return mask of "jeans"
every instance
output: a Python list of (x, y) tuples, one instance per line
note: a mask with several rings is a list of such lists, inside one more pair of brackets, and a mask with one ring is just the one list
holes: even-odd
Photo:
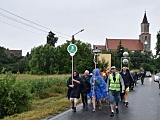
[(114, 91), (110, 90), (109, 93), (109, 102), (110, 104), (114, 104), (115, 101), (117, 105), (119, 103), (120, 95), (120, 91)]

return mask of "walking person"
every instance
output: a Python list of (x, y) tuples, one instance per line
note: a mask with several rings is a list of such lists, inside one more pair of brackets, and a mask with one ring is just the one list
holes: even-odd
[(99, 109), (103, 108), (102, 107), (101, 98), (102, 100), (102, 98), (107, 96), (106, 89), (106, 84), (103, 78), (101, 77), (100, 72), (98, 68), (97, 68), (93, 70), (93, 75), (91, 79), (90, 78), (90, 83), (92, 87), (91, 88), (91, 94), (90, 94), (92, 99), (93, 109), (92, 111), (95, 112), (96, 108), (96, 101), (98, 101)]
[[(110, 71), (109, 70), (106, 70), (105, 74), (106, 73), (106, 75), (104, 79), (105, 82), (106, 82), (106, 85), (107, 85), (108, 76), (110, 75)], [(104, 99), (105, 102), (106, 102), (106, 106), (108, 106), (108, 93), (107, 96)], [(106, 88), (106, 93), (108, 88)], [(108, 86), (107, 86), (108, 87)]]
[(113, 117), (114, 115), (114, 101), (116, 104), (116, 108), (115, 106), (116, 110), (117, 115), (119, 112), (118, 106), (120, 94), (120, 91), (122, 91), (122, 93), (123, 93), (125, 89), (124, 86), (123, 78), (121, 76), (117, 71), (116, 73), (116, 68), (117, 67), (113, 66), (111, 68), (111, 73), (108, 77), (107, 83), (108, 89), (107, 91), (109, 92), (109, 100), (111, 112), (110, 116)]
[(129, 90), (133, 85), (133, 79), (129, 71), (130, 70), (126, 68), (128, 67), (123, 67), (121, 72), (120, 73), (120, 74), (122, 77), (124, 81), (125, 88), (125, 92), (124, 97), (125, 106), (128, 107), (129, 102), (128, 104), (128, 98)]
[(81, 78), (79, 77), (79, 73), (76, 71), (75, 70), (73, 74), (73, 78), (72, 80), (72, 76), (68, 79), (67, 84), (68, 90), (68, 94), (67, 95), (69, 100), (71, 101), (72, 105), (73, 112), (76, 112), (76, 108), (78, 101), (78, 100), (80, 97), (81, 84), (82, 82)]
[(144, 80), (146, 75), (146, 73), (144, 69), (141, 69), (140, 72), (140, 77), (142, 86), (144, 84)]
[(90, 77), (89, 72), (87, 69), (84, 73), (84, 75), (82, 77), (82, 85), (81, 94), (83, 106), (83, 109), (84, 107), (87, 111), (88, 107), (88, 103), (87, 94), (90, 93), (91, 88), (90, 81)]

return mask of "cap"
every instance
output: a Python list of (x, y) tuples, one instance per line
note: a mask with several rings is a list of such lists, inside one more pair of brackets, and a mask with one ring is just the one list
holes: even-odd
[(111, 69), (116, 69), (116, 67), (114, 66), (112, 66)]

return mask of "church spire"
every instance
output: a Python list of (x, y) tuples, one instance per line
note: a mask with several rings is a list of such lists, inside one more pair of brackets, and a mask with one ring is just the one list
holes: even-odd
[(145, 23), (143, 24), (148, 23), (146, 12), (146, 10), (144, 16), (142, 23)]

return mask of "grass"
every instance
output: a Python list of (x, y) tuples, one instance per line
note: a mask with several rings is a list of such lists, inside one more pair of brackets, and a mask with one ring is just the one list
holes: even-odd
[[(40, 98), (32, 99), (31, 102), (31, 107), (30, 111), (27, 111), (20, 114), (14, 114), (14, 115), (3, 118), (3, 120), (38, 120), (46, 117), (52, 115), (52, 116), (62, 112), (63, 111), (70, 107), (70, 102), (67, 98), (66, 95), (67, 93), (60, 94), (56, 93), (51, 93), (55, 95), (44, 99), (38, 99)], [(17, 80), (34, 80), (40, 78), (51, 78), (49, 77), (58, 78), (63, 78), (61, 79), (71, 76), (69, 75), (34, 75), (22, 74), (18, 74), (14, 76), (16, 76)], [(5, 75), (4, 74), (0, 74), (1, 78), (5, 77)]]
[[(62, 78), (72, 76), (68, 74), (56, 75), (37, 75), (23, 74), (14, 74), (18, 80), (29, 80), (31, 79), (35, 80), (33, 79), (44, 78), (52, 78), (50, 77), (58, 78)], [(0, 74), (1, 78), (5, 77), (7, 75), (3, 74)]]
[(51, 97), (43, 100), (39, 100), (33, 101), (33, 109), (31, 111), (25, 112), (21, 114), (18, 114), (4, 118), (4, 120), (36, 120), (47, 117), (47, 116), (51, 115), (55, 115), (65, 110), (70, 107), (70, 103), (66, 97), (65, 96), (61, 96), (56, 98), (55, 97)]

